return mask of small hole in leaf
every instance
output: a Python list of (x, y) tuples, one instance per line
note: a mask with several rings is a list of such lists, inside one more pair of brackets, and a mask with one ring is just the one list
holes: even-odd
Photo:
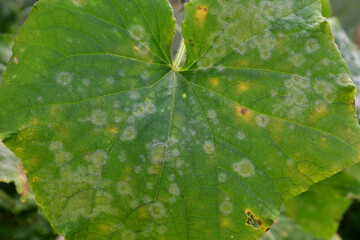
[(246, 224), (253, 227), (253, 228), (258, 229), (261, 225), (261, 220), (259, 219), (253, 214), (251, 212), (248, 208), (245, 212), (247, 216)]

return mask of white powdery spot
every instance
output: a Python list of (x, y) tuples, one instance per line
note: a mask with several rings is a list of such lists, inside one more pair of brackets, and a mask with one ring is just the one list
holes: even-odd
[(119, 101), (114, 101), (112, 104), (113, 107), (116, 108), (120, 108), (121, 106), (121, 102)]
[(299, 90), (292, 90), (288, 92), (288, 95), (286, 99), (286, 103), (284, 103), (288, 106), (297, 105), (303, 105), (307, 103), (308, 103), (308, 101), (307, 97), (305, 93)]
[(134, 168), (134, 172), (137, 174), (139, 174), (142, 170), (143, 169), (139, 166), (137, 166)]
[(147, 184), (146, 182), (146, 188), (150, 190), (154, 187), (153, 186), (152, 183), (148, 182)]
[(142, 80), (147, 81), (149, 79), (150, 75), (148, 71), (143, 71), (140, 76), (141, 76)]
[(298, 88), (305, 89), (310, 87), (310, 80), (307, 78), (302, 77), (298, 75), (293, 75), (290, 80), (286, 81), (285, 84), (286, 88), (290, 91), (294, 91), (300, 89)]
[(122, 152), (120, 153), (118, 158), (120, 162), (125, 162), (126, 160), (126, 156), (125, 152)]
[(290, 119), (298, 119), (298, 120), (302, 119), (302, 116), (305, 109), (303, 108), (305, 107), (299, 106), (295, 106), (293, 107), (288, 111), (287, 116)]
[(352, 84), (351, 78), (350, 78), (349, 74), (345, 73), (342, 74), (337, 77), (337, 80), (336, 80), (339, 85), (344, 86), (350, 86), (348, 85)]
[(115, 123), (119, 123), (124, 119), (120, 116), (116, 116), (115, 115), (114, 120)]
[(242, 140), (244, 140), (246, 136), (245, 133), (241, 132), (243, 131), (238, 131), (237, 134), (237, 139)]
[(113, 77), (108, 77), (108, 79), (107, 77), (105, 81), (110, 85), (112, 85), (116, 82), (115, 81)]
[(66, 152), (59, 152), (55, 154), (55, 161), (57, 164), (62, 165), (71, 160), (72, 159), (72, 155), (70, 153)]
[(247, 177), (254, 176), (255, 172), (255, 168), (253, 163), (249, 160), (248, 159), (244, 159), (240, 161), (233, 164), (232, 167), (233, 171), (242, 176), (243, 177)]
[(165, 154), (167, 149), (167, 145), (163, 143), (159, 143), (152, 147), (151, 151), (150, 149), (150, 154), (151, 160), (153, 164), (158, 164), (164, 161), (165, 159)]
[(134, 232), (127, 230), (126, 230), (122, 232), (121, 236), (121, 240), (135, 240), (136, 238), (136, 234)]
[(58, 152), (58, 151), (62, 151), (63, 147), (63, 144), (59, 141), (54, 141), (56, 142), (51, 142), (49, 146), (49, 148), (50, 150)]
[(259, 115), (257, 116), (256, 117), (256, 121), (258, 125), (259, 126), (263, 128), (267, 128), (266, 127), (268, 124), (270, 119), (268, 119), (270, 118), (264, 115)]
[(140, 96), (138, 92), (130, 92), (129, 94), (131, 99), (134, 100), (136, 100), (140, 98)]
[(330, 64), (330, 60), (326, 58), (322, 59), (320, 62), (323, 66), (328, 66)]
[(231, 202), (227, 201), (223, 202), (220, 206), (221, 213), (222, 211), (225, 214), (230, 214), (232, 212), (233, 208), (233, 206)]
[(337, 96), (336, 95), (336, 88), (331, 83), (324, 81), (317, 81), (314, 86), (315, 91), (320, 95), (326, 99), (328, 103), (330, 103), (334, 102)]
[(217, 114), (215, 110), (210, 110), (210, 112), (209, 110), (207, 114), (208, 118), (212, 119), (216, 118)]
[(270, 96), (273, 97), (277, 97), (278, 95), (278, 93), (276, 89), (272, 89), (270, 93)]
[(305, 58), (302, 54), (298, 53), (293, 55), (292, 55), (289, 59), (292, 64), (296, 67), (298, 67), (302, 66), (305, 62)]
[(311, 39), (307, 40), (307, 41), (305, 45), (305, 51), (310, 54), (315, 52), (316, 51), (320, 48), (320, 46), (317, 40), (315, 39)]
[(222, 183), (226, 182), (227, 178), (227, 175), (224, 173), (220, 173), (218, 176), (218, 180), (221, 184)]
[(135, 139), (137, 135), (137, 132), (135, 128), (131, 126), (129, 126), (125, 128), (120, 137), (121, 140), (124, 141), (130, 141)]
[(166, 227), (164, 226), (159, 226), (157, 229), (157, 233), (161, 235), (164, 235), (167, 231)]
[(155, 113), (156, 109), (156, 107), (153, 103), (152, 101), (146, 101), (145, 104), (145, 109), (147, 113), (151, 114)]
[(177, 149), (173, 149), (175, 150), (172, 150), (171, 155), (174, 157), (178, 157), (180, 153), (179, 152)]
[(118, 73), (119, 76), (122, 77), (126, 76), (126, 74), (124, 70), (120, 70)]
[(177, 184), (174, 183), (170, 185), (169, 189), (169, 193), (175, 196), (181, 195), (179, 194), (181, 193), (179, 188), (177, 185)]
[(132, 200), (130, 203), (130, 207), (133, 209), (137, 208), (139, 206), (139, 202), (136, 200)]
[(119, 182), (117, 185), (117, 190), (119, 194), (123, 196), (130, 195), (132, 191), (131, 187), (130, 186), (127, 182)]
[(158, 202), (155, 202), (149, 206), (149, 212), (151, 216), (155, 219), (159, 219), (166, 216), (166, 210), (162, 203)]
[(290, 159), (288, 159), (286, 165), (287, 163), (287, 166), (291, 167), (291, 166), (295, 165), (296, 162), (294, 160)]
[(72, 74), (71, 74), (67, 72), (61, 72), (57, 74), (56, 78), (56, 82), (61, 85), (66, 86), (70, 84), (72, 80)]
[(89, 79), (83, 79), (82, 82), (83, 85), (88, 86), (89, 86), (91, 82), (90, 81)]
[(205, 153), (209, 155), (214, 154), (215, 150), (214, 144), (210, 141), (205, 141), (203, 148), (205, 152)]
[(135, 26), (130, 27), (129, 31), (132, 38), (134, 38), (136, 40), (140, 40), (144, 38), (144, 30), (142, 26), (138, 25), (133, 25)]
[(91, 120), (93, 124), (97, 125), (98, 126), (103, 126), (107, 124), (107, 114), (101, 110), (97, 109), (99, 110), (95, 110), (92, 114)]

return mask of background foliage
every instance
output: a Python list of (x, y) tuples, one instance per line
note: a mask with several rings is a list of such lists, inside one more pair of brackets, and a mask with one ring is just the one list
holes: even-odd
[[(360, 205), (357, 200), (360, 193), (359, 188), (359, 166), (355, 166), (342, 173), (336, 175), (314, 186), (307, 192), (285, 204), (282, 214), (278, 221), (262, 239), (348, 239), (358, 239), (360, 226)], [(43, 213), (37, 206), (30, 189), (25, 191), (27, 184), (18, 161), (1, 146), (0, 169), (12, 169), (17, 175), (10, 179), (1, 178), (10, 174), (0, 171), (0, 229), (0, 239), (56, 239), (56, 235), (52, 230)], [(360, 8), (360, 0), (331, 0), (332, 16), (338, 17), (349, 38), (350, 43), (342, 37), (334, 37), (349, 67), (354, 79), (360, 71), (359, 67), (356, 63), (356, 58), (360, 59), (355, 44), (360, 44), (359, 38)], [(4, 70), (11, 45), (11, 39), (25, 19), (34, 1), (18, 0), (0, 0), (0, 48), (0, 73)], [(184, 18), (183, 13), (183, 0), (171, 0), (175, 11), (175, 15), (178, 20), (177, 36), (173, 44), (173, 55), (179, 44), (181, 23)], [(341, 31), (340, 23), (336, 26), (337, 20), (333, 20), (333, 30)], [(14, 166), (7, 166), (1, 165), (7, 163), (2, 162), (7, 157)], [(334, 235), (337, 229), (340, 224), (339, 233)], [(326, 9), (326, 14), (330, 14), (330, 9)], [(341, 47), (345, 40), (346, 46)], [(339, 35), (344, 36), (345, 32)]]

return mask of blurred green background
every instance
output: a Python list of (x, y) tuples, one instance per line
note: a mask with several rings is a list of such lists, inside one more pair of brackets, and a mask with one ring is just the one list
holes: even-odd
[[(0, 148), (0, 240), (22, 240), (63, 239), (61, 236), (57, 236), (53, 231), (45, 215), (37, 205), (27, 183), (25, 175), (22, 170), (21, 164), (13, 156), (9, 159), (9, 153), (5, 150)], [(36, 0), (0, 0), (0, 75), (4, 69), (10, 53), (11, 40), (25, 20)], [(332, 10), (328, 9), (324, 9), (325, 13), (338, 18), (342, 26), (345, 30), (349, 38), (360, 48), (360, 0), (330, 0)], [(303, 231), (299, 225), (285, 215), (282, 215), (277, 224), (275, 224), (264, 239), (302, 239), (306, 240), (315, 239), (321, 239)], [(340, 223), (338, 234), (334, 239), (355, 240), (360, 239), (360, 201), (354, 201), (350, 208), (346, 212), (342, 220), (337, 219)], [(178, 22), (175, 40), (171, 49), (174, 55), (180, 42), (181, 23), (184, 17), (184, 3), (189, 1), (183, 0), (169, 0), (173, 6), (175, 16)], [(11, 158), (17, 174), (14, 179), (5, 179), (1, 174), (5, 171), (10, 169), (7, 163)]]

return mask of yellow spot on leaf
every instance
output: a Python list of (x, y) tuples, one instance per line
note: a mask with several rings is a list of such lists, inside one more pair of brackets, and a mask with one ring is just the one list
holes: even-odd
[(144, 219), (149, 217), (149, 216), (148, 212), (145, 206), (142, 206), (138, 208), (138, 210), (139, 218), (140, 218)]
[(36, 176), (33, 178), (34, 182), (37, 182), (38, 181), (38, 177)]
[(119, 132), (119, 128), (117, 127), (111, 127), (110, 130), (111, 133), (116, 134)]
[(246, 108), (242, 106), (236, 106), (235, 109), (235, 113), (237, 118), (243, 119), (244, 121), (248, 122), (253, 119), (253, 115), (254, 115), (253, 111)]
[(215, 87), (217, 87), (219, 83), (219, 79), (217, 78), (212, 78), (209, 80), (211, 84)]
[(225, 217), (221, 219), (221, 226), (225, 228), (228, 228), (232, 226), (233, 224), (232, 225), (232, 221), (229, 217)]
[(97, 226), (98, 230), (99, 230), (104, 233), (112, 232), (116, 230), (115, 226), (113, 226), (109, 224), (103, 223), (105, 224), (100, 224)]
[(208, 12), (208, 8), (205, 6), (201, 6), (199, 5), (196, 10), (195, 17), (195, 23), (196, 23), (201, 27), (203, 27), (206, 21), (206, 19)]
[(240, 92), (244, 92), (248, 91), (250, 87), (249, 86), (249, 85), (242, 83), (240, 84), (239, 85), (239, 90)]
[(138, 47), (134, 46), (133, 48), (134, 54), (138, 54), (140, 51)]

